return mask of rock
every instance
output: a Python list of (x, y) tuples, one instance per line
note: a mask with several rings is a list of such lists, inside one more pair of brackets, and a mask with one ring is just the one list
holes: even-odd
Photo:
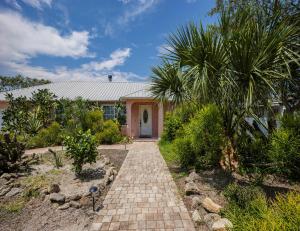
[(0, 196), (4, 196), (6, 194), (10, 191), (12, 187), (10, 186), (7, 187), (6, 185), (6, 187), (2, 188), (0, 192)]
[(102, 179), (101, 179), (100, 183), (97, 185), (100, 193), (102, 191), (106, 188), (106, 181)]
[(212, 230), (215, 231), (224, 231), (229, 230), (233, 228), (233, 224), (226, 218), (223, 218), (217, 221), (212, 224)]
[(13, 183), (14, 183), (14, 179), (12, 178), (6, 182), (5, 185), (9, 185)]
[(75, 195), (70, 196), (67, 198), (71, 201), (76, 201), (80, 200), (82, 196), (77, 194)]
[(16, 173), (10, 173), (11, 178), (18, 178), (18, 174)]
[(196, 209), (201, 205), (201, 201), (200, 197), (196, 196), (197, 197), (193, 197), (192, 200), (192, 205), (191, 203), (192, 208)]
[(109, 181), (112, 182), (114, 179), (114, 175), (112, 175), (109, 177)]
[(70, 201), (69, 205), (70, 203), (70, 207), (76, 208), (77, 209), (81, 207), (81, 204), (78, 202), (74, 201)]
[(5, 173), (1, 175), (1, 178), (8, 180), (10, 180), (12, 177), (12, 175), (8, 173)]
[(116, 176), (117, 176), (118, 173), (117, 170), (114, 169), (113, 171), (113, 175)]
[(61, 210), (65, 210), (69, 208), (70, 206), (70, 204), (68, 203), (66, 203), (62, 205), (57, 208), (57, 209)]
[(193, 182), (188, 182), (185, 186), (185, 191), (186, 195), (201, 194), (199, 189), (197, 185)]
[(110, 164), (110, 160), (106, 157), (105, 156), (103, 161), (105, 165), (106, 165)]
[(203, 208), (205, 208), (208, 212), (215, 213), (219, 213), (222, 207), (214, 202), (208, 197), (207, 197), (202, 201), (201, 205), (202, 203)]
[(190, 179), (195, 182), (196, 181), (200, 180), (201, 179), (199, 175), (195, 172), (194, 171), (190, 173), (189, 176)]
[(89, 200), (90, 201), (88, 197), (82, 197), (79, 202), (81, 205), (81, 206), (85, 206), (89, 204)]
[(112, 178), (107, 176), (106, 175), (104, 179), (105, 185), (109, 185), (111, 182)]
[(106, 171), (106, 175), (110, 177), (110, 176), (114, 175), (114, 169), (115, 168), (111, 167)]
[(188, 176), (186, 178), (185, 176), (185, 181), (184, 182), (186, 183), (193, 182), (191, 178)]
[(51, 193), (49, 198), (52, 203), (56, 203), (63, 204), (65, 201), (65, 195), (58, 193)]
[(49, 193), (48, 189), (42, 189), (41, 192), (41, 194), (46, 195), (50, 194)]
[(51, 184), (48, 189), (48, 192), (51, 193), (56, 193), (60, 192), (60, 188), (58, 184)]
[(8, 193), (7, 192), (5, 196), (7, 197), (11, 197), (16, 195), (22, 192), (23, 190), (20, 188), (11, 188), (11, 189)]
[(217, 214), (213, 213), (209, 213), (205, 215), (204, 214), (203, 220), (207, 225), (208, 227), (212, 227), (212, 224), (217, 221), (221, 219), (221, 216)]
[(203, 221), (201, 217), (201, 216), (197, 210), (195, 210), (192, 214), (192, 220), (197, 224), (201, 224)]

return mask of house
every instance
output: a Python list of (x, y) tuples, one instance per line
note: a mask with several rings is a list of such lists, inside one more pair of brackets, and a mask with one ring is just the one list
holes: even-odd
[(22, 96), (31, 97), (32, 93), (40, 89), (48, 89), (52, 92), (59, 98), (65, 98), (73, 100), (79, 97), (91, 101), (97, 102), (102, 105), (104, 113), (104, 118), (109, 119), (115, 118), (115, 107), (116, 103), (120, 102), (126, 105), (126, 124), (122, 126), (122, 133), (133, 138), (146, 137), (157, 138), (161, 135), (163, 128), (163, 124), (164, 114), (168, 107), (168, 105), (159, 101), (154, 98), (149, 89), (150, 85), (149, 83), (136, 82), (116, 82), (112, 81), (109, 75), (109, 81), (105, 82), (97, 82), (93, 81), (87, 82), (78, 81), (66, 82), (59, 82), (26, 88), (0, 93), (0, 123), (1, 121), (1, 109), (2, 111), (9, 105), (5, 99), (6, 93), (12, 93), (14, 97)]

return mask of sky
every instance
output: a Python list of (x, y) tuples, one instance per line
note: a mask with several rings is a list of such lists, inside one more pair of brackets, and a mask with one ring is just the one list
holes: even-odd
[(168, 36), (178, 28), (192, 21), (197, 23), (201, 23), (205, 26), (216, 22), (216, 17), (207, 16), (209, 11), (214, 5), (215, 0), (0, 0), (0, 75), (11, 76), (19, 74), (30, 77), (48, 79), (55, 82), (64, 81), (88, 81), (95, 80), (106, 81), (108, 73), (113, 75), (113, 81), (150, 81), (152, 67), (157, 65), (161, 62), (160, 55), (166, 52)]

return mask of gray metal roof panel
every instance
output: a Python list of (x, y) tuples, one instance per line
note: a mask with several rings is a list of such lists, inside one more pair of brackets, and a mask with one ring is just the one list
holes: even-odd
[(150, 83), (130, 82), (95, 82), (92, 81), (88, 82), (61, 82), (53, 83), (20, 89), (0, 93), (0, 100), (5, 100), (5, 93), (12, 93), (14, 97), (23, 96), (30, 98), (33, 92), (39, 89), (48, 89), (52, 92), (59, 98), (67, 98), (73, 100), (79, 97), (89, 100), (96, 101), (116, 101), (125, 96), (132, 94), (136, 97), (145, 98), (152, 98), (149, 89)]

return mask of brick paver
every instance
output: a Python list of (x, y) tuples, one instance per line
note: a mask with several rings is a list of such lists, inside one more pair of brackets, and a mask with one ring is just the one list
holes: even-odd
[(129, 146), (130, 149), (124, 162), (116, 178), (103, 203), (103, 208), (99, 211), (99, 215), (96, 222), (100, 230), (142, 230), (195, 231), (194, 227), (187, 210), (177, 191), (177, 188), (163, 159), (155, 142), (136, 142)]

